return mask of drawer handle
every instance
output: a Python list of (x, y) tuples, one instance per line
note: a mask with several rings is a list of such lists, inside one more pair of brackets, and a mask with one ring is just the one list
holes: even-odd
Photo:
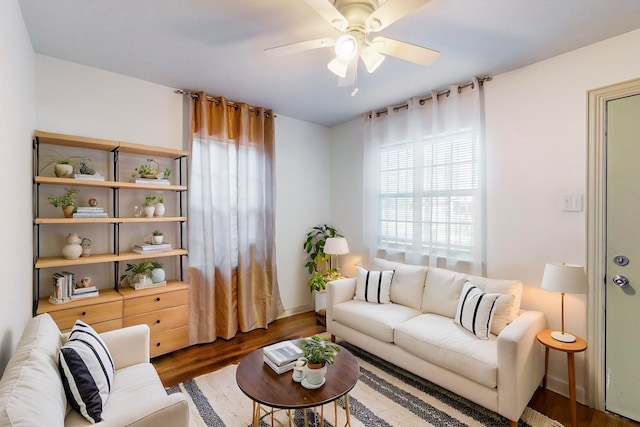
[(160, 301), (160, 297), (157, 297), (156, 300), (158, 303)]
[(158, 341), (158, 343), (156, 343), (156, 346), (159, 347), (161, 345)]
[(84, 311), (80, 314), (83, 316), (86, 316), (86, 311)]
[(157, 319), (156, 324), (160, 324), (161, 322), (162, 321), (158, 320)]

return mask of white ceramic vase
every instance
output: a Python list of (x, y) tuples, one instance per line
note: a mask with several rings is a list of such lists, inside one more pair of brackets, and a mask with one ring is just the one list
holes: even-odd
[(163, 241), (163, 235), (152, 235), (152, 240), (153, 244), (161, 244)]
[(67, 237), (67, 243), (62, 249), (62, 254), (64, 258), (69, 259), (78, 259), (82, 254), (83, 250), (80, 244), (81, 240), (77, 233), (69, 233)]
[(144, 206), (143, 209), (144, 216), (149, 218), (154, 216), (155, 208), (155, 206), (151, 205), (149, 206)]
[(305, 378), (307, 383), (312, 386), (317, 386), (322, 384), (325, 378), (327, 368), (326, 364), (320, 368), (311, 368), (307, 363), (307, 368), (305, 374)]
[(165, 213), (165, 205), (162, 203), (157, 203), (155, 206), (155, 210), (154, 215), (160, 217), (162, 217)]
[(166, 277), (165, 270), (161, 268), (154, 268), (151, 272), (151, 278), (153, 283), (159, 283), (165, 281)]
[(69, 178), (73, 176), (73, 165), (67, 164), (63, 164), (59, 163), (54, 166), (54, 172), (56, 176), (56, 177), (65, 178)]

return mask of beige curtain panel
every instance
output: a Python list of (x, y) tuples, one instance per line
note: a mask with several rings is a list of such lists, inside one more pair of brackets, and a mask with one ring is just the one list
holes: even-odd
[(244, 332), (266, 327), (283, 312), (277, 281), (275, 258), (275, 230), (274, 119), (271, 111), (199, 93), (197, 98), (191, 98), (191, 147), (188, 202), (189, 222), (189, 281), (191, 288), (190, 344), (212, 342), (218, 337), (230, 339), (239, 331)]

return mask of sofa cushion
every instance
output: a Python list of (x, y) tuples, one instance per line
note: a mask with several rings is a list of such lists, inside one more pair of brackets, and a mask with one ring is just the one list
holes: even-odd
[(114, 363), (105, 343), (93, 329), (81, 320), (77, 320), (70, 333), (68, 340), (60, 350), (59, 367), (66, 396), (73, 409), (78, 412), (92, 424), (102, 420), (102, 413), (112, 387), (115, 372)]
[(420, 315), (419, 311), (400, 304), (372, 304), (358, 300), (351, 300), (337, 304), (332, 308), (333, 320), (368, 335), (373, 339), (391, 343), (394, 338), (394, 329), (400, 324), (413, 317)]
[(357, 265), (357, 276), (356, 289), (354, 299), (362, 300), (368, 302), (385, 304), (390, 302), (390, 288), (392, 279), (394, 274), (394, 270), (377, 271), (371, 270), (367, 270)]
[(418, 266), (405, 264), (386, 260), (378, 258), (373, 258), (372, 269), (377, 270), (395, 270), (394, 276), (391, 284), (390, 295), (391, 302), (407, 306), (419, 310), (423, 294), (428, 268), (424, 266)]
[(14, 354), (9, 361), (0, 380), (0, 425), (29, 427), (34, 426), (62, 426), (66, 411), (67, 403), (57, 367), (58, 352), (62, 342), (62, 336), (57, 326), (49, 314), (42, 314), (29, 320), (18, 343)]
[(453, 319), (455, 316), (461, 291), (467, 276), (461, 273), (439, 268), (430, 268), (426, 278), (424, 294), (421, 303), (421, 311), (425, 313), (433, 313), (442, 315)]
[(497, 335), (519, 315), (522, 295), (522, 290), (523, 286), (521, 282), (516, 280), (506, 280), (494, 279), (478, 276), (468, 276), (467, 279), (480, 289), (488, 293), (498, 293), (502, 295), (497, 302), (491, 328), (491, 333)]
[(497, 386), (497, 337), (491, 334), (487, 340), (479, 340), (475, 337), (456, 325), (450, 318), (435, 314), (427, 313), (413, 318), (396, 327), (394, 343), (415, 356), (433, 363), (488, 387), (493, 388)]
[(454, 322), (481, 339), (488, 339), (491, 324), (496, 304), (500, 294), (494, 293), (485, 293), (470, 282), (466, 281), (461, 294)]

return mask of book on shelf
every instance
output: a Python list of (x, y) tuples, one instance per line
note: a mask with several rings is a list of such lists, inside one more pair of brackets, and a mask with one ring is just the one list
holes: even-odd
[(74, 179), (85, 180), (89, 180), (104, 181), (105, 177), (99, 174), (89, 175), (91, 174), (74, 174)]
[(145, 250), (135, 247), (132, 250), (133, 252), (141, 254), (149, 254), (158, 253), (169, 252), (173, 250), (171, 247), (167, 248), (162, 248), (150, 250)]
[(136, 290), (149, 289), (151, 288), (162, 287), (166, 286), (167, 282), (165, 281), (161, 281), (163, 282), (159, 282), (153, 283), (154, 282), (143, 284), (139, 283), (139, 282), (134, 284), (133, 287)]
[(301, 349), (291, 341), (283, 341), (264, 347), (263, 351), (264, 356), (271, 360), (275, 365), (280, 367), (289, 364), (293, 361), (294, 362), (304, 354)]
[(77, 213), (73, 213), (73, 218), (108, 218), (108, 213), (104, 212), (75, 212)]
[(281, 374), (289, 371), (293, 369), (297, 363), (297, 359), (290, 362), (281, 366), (276, 365), (274, 362), (265, 355), (263, 357), (265, 364), (266, 364), (273, 370), (278, 374)]
[(71, 300), (75, 300), (87, 298), (95, 297), (99, 296), (99, 292), (100, 291), (96, 290), (92, 292), (90, 292), (79, 294), (75, 294), (70, 297)]
[(77, 213), (91, 213), (95, 212), (100, 213), (105, 212), (105, 211), (104, 207), (99, 207), (83, 206), (79, 206), (75, 209)]
[(139, 178), (134, 178), (130, 179), (130, 182), (140, 184), (149, 184), (166, 185), (170, 185), (170, 181), (167, 179), (161, 179), (145, 178), (141, 178), (137, 177)]
[(75, 288), (73, 291), (73, 295), (77, 295), (92, 292), (97, 291), (97, 287), (95, 286), (88, 286), (90, 287), (79, 288)]
[(170, 243), (162, 243), (158, 244), (146, 243), (142, 243), (144, 244), (139, 244), (134, 246), (134, 248), (136, 248), (140, 250), (149, 250), (168, 249), (172, 249), (172, 247)]

